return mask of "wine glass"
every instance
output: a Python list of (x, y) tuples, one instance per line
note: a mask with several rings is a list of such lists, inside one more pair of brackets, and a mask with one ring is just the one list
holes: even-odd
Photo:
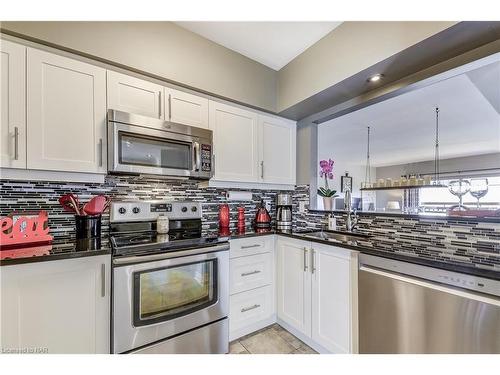
[(451, 193), (459, 198), (459, 205), (457, 206), (453, 206), (453, 208), (458, 207), (459, 211), (465, 208), (462, 202), (463, 202), (463, 196), (469, 192), (470, 190), (470, 182), (467, 180), (460, 179), (458, 180), (454, 180), (449, 182), (448, 186), (450, 193)]
[(488, 179), (486, 178), (475, 178), (470, 180), (470, 194), (477, 199), (477, 207), (479, 210), (480, 206), (480, 198), (484, 197), (488, 192)]

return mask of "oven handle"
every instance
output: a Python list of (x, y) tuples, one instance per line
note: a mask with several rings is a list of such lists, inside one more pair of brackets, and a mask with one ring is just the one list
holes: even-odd
[(217, 252), (229, 250), (229, 243), (225, 243), (223, 244), (207, 247), (191, 249), (172, 252), (157, 254), (138, 256), (133, 256), (121, 258), (113, 258), (113, 265), (124, 265), (136, 263), (140, 263), (181, 257), (195, 255)]

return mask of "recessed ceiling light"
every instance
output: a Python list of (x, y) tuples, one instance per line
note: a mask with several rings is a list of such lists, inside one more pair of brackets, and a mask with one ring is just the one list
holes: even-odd
[(382, 79), (384, 75), (382, 74), (377, 74), (370, 76), (367, 81), (370, 82), (377, 82)]

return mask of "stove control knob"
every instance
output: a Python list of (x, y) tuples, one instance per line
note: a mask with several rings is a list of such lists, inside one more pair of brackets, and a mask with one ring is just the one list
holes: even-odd
[(197, 208), (198, 207), (195, 206), (191, 207), (191, 211), (194, 212), (198, 211), (197, 210)]
[(181, 211), (185, 213), (186, 211), (187, 213), (187, 209), (188, 210), (186, 206), (183, 206), (181, 209)]
[(120, 207), (118, 210), (119, 213), (123, 215), (124, 214), (126, 213), (126, 209), (124, 207)]
[(140, 212), (140, 208), (138, 207), (134, 207), (132, 210), (134, 214), (138, 214)]

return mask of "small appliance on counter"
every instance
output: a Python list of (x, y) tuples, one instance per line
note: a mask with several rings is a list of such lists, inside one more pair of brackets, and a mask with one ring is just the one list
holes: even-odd
[(290, 194), (277, 194), (277, 224), (276, 229), (281, 230), (292, 230), (292, 199)]
[[(229, 342), (229, 244), (225, 238), (202, 235), (201, 205), (197, 202), (138, 201), (111, 202), (110, 219), (110, 238), (112, 246), (112, 262), (113, 268), (112, 353), (202, 354), (227, 353)], [(168, 234), (159, 233), (157, 226), (162, 217), (168, 218)]]
[(270, 229), (271, 227), (271, 218), (269, 213), (265, 206), (265, 204), (264, 200), (261, 200), (260, 207), (258, 207), (254, 222), (254, 224), (255, 228), (264, 229)]

